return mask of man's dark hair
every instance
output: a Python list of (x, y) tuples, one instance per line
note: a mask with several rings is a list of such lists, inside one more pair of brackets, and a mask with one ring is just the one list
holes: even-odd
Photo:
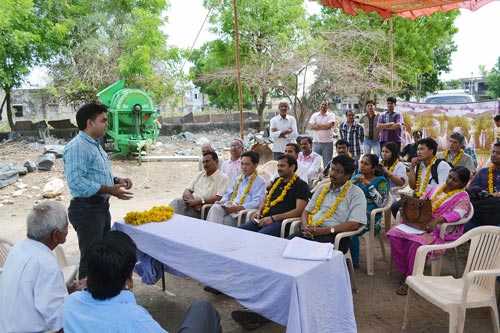
[(284, 154), (280, 154), (277, 159), (278, 161), (284, 159), (286, 159), (289, 166), (295, 166), (294, 171), (297, 171), (298, 167), (297, 159), (293, 156)]
[(461, 146), (463, 146), (465, 142), (465, 136), (459, 132), (453, 132), (450, 136), (451, 139), (454, 139), (458, 141)]
[(286, 146), (293, 146), (297, 155), (298, 154), (300, 153), (300, 146), (296, 143), (287, 143)]
[(207, 151), (202, 154), (202, 156), (211, 155), (214, 161), (218, 161), (218, 156), (216, 152), (211, 150), (209, 151)]
[(433, 151), (433, 155), (436, 155), (437, 153), (438, 146), (437, 142), (433, 139), (429, 137), (417, 141), (417, 148), (419, 144), (420, 145), (425, 145), (428, 149), (432, 149)]
[(307, 136), (302, 136), (301, 138), (300, 136), (299, 145), (301, 141), (305, 139), (307, 139), (307, 141), (310, 142), (308, 143), (312, 145), (313, 141), (313, 139), (311, 137)]
[(500, 121), (500, 114), (497, 114), (494, 118), (494, 120), (495, 122)]
[(115, 230), (107, 233), (102, 240), (94, 244), (90, 250), (88, 262), (88, 268), (87, 287), (93, 298), (103, 300), (111, 298), (119, 294), (122, 290), (126, 281), (131, 275), (137, 260), (136, 252), (137, 248), (132, 239), (126, 233)]
[(85, 104), (77, 111), (76, 118), (78, 129), (82, 131), (86, 129), (87, 125), (87, 121), (90, 119), (94, 121), (99, 114), (107, 112), (107, 108), (104, 105), (92, 103), (88, 103), (90, 104)]
[(495, 142), (493, 146), (496, 147), (500, 147), (500, 142), (496, 142), (496, 144)]
[(396, 98), (391, 96), (392, 97), (388, 97), (387, 100), (387, 102), (392, 102), (396, 104), (397, 100), (396, 102)]
[(253, 151), (245, 151), (241, 156), (241, 158), (246, 157), (250, 157), (253, 164), (258, 164), (260, 159), (260, 158), (259, 154)]
[(422, 135), (422, 131), (418, 130), (416, 130), (412, 132), (413, 136), (418, 135), (418, 137), (420, 137), (421, 139)]
[(374, 100), (368, 100), (367, 102), (366, 100), (365, 106), (367, 106), (369, 104), (373, 104), (375, 107), (376, 104)]
[(335, 146), (336, 147), (338, 147), (340, 145), (346, 145), (344, 146), (349, 147), (349, 142), (345, 139), (340, 139), (336, 141)]
[(343, 166), (344, 170), (344, 174), (348, 175), (352, 175), (354, 173), (355, 169), (355, 163), (354, 159), (351, 158), (346, 155), (342, 154), (343, 155), (338, 155), (332, 159), (331, 166), (332, 168), (335, 164), (339, 164)]

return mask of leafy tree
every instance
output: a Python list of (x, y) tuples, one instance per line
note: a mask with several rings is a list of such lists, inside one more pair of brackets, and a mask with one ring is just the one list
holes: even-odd
[(499, 57), (495, 66), (489, 71), (484, 71), (486, 72), (486, 76), (488, 87), (488, 95), (492, 98), (499, 98), (500, 96), (500, 57)]
[(66, 45), (68, 31), (73, 27), (73, 21), (66, 18), (68, 6), (65, 2), (59, 1), (25, 0), (23, 1), (3, 0), (0, 4), (0, 49), (0, 85), (6, 96), (0, 107), (0, 117), (5, 105), (10, 128), (15, 128), (12, 116), (10, 92), (12, 88), (19, 87), (25, 77), (29, 72), (31, 67), (42, 64), (60, 53)]

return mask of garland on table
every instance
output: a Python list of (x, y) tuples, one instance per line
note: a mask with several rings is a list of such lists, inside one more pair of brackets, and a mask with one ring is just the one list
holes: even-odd
[[(240, 199), (238, 204), (241, 205), (244, 203), (245, 199), (251, 188), (256, 177), (257, 177), (258, 172), (259, 171), (255, 170), (249, 182), (246, 187), (244, 192), (241, 198)], [(238, 189), (243, 177), (243, 173), (238, 179), (235, 185), (234, 184), (233, 192), (229, 200), (229, 201), (233, 201), (235, 198), (237, 194)]]
[(271, 201), (271, 198), (276, 189), (282, 181), (284, 179), (281, 177), (277, 180), (273, 186), (269, 191), (266, 197), (266, 198), (262, 213), (262, 216), (264, 216), (269, 212), (270, 208), (275, 206), (278, 203), (284, 200), (284, 198), (287, 192), (291, 187), (298, 177), (299, 176), (295, 173), (291, 179), (285, 186), (281, 194), (275, 200)]
[(435, 202), (434, 202), (441, 193), (443, 193), (444, 189), (446, 188), (446, 184), (444, 184), (432, 195), (431, 199), (432, 205), (432, 212), (433, 212), (438, 208), (439, 208), (444, 201), (456, 194), (464, 191), (463, 189), (459, 189), (448, 192), (447, 194), (440, 199)]
[[(416, 188), (415, 195), (419, 198), (422, 196), (424, 191), (421, 191), (420, 185), (421, 185), (420, 179), (423, 168), (420, 167), (419, 170), (416, 181)], [(423, 184), (425, 185), (424, 190), (428, 183), (431, 172), (431, 168), (437, 159), (437, 156), (434, 156), (426, 170), (426, 174), (425, 175)]]
[[(462, 149), (460, 149), (460, 151), (457, 155), (452, 162), (452, 165), (455, 167), (462, 157), (464, 153), (464, 150)], [(444, 153), (443, 157), (446, 161), (449, 154), (449, 150), (446, 150)]]
[(312, 217), (318, 212), (323, 201), (332, 183), (327, 184), (320, 194), (316, 202), (313, 210), (308, 216), (308, 225), (313, 226), (319, 226), (323, 224), (326, 219), (331, 217), (337, 209), (338, 205), (342, 202), (346, 195), (347, 191), (351, 185), (351, 181), (347, 181), (345, 185), (338, 198), (336, 198), (335, 203), (325, 215), (319, 219), (315, 222), (313, 222)]
[(488, 189), (490, 194), (494, 194), (495, 193), (494, 184), (494, 180), (493, 182), (494, 176), (494, 172), (495, 166), (496, 165), (492, 164), (489, 166), (488, 173)]
[(168, 206), (155, 206), (149, 210), (141, 212), (134, 211), (128, 212), (124, 218), (124, 220), (126, 223), (138, 226), (139, 225), (151, 222), (160, 222), (165, 221), (173, 217), (174, 211), (173, 207)]

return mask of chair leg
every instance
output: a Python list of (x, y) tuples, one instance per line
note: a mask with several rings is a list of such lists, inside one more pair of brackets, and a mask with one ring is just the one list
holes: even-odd
[(465, 316), (465, 308), (458, 307), (450, 309), (449, 316), (449, 333), (463, 333), (464, 328)]
[(348, 267), (350, 279), (351, 284), (351, 288), (353, 292), (358, 293), (358, 290), (355, 282), (353, 265), (352, 263), (352, 259), (346, 258), (346, 263)]
[(495, 301), (491, 302), (493, 303), (490, 307), (491, 316), (492, 318), (493, 332), (495, 333), (499, 333), (500, 331), (499, 317), (497, 304), (496, 303)]
[(387, 262), (387, 258), (385, 248), (384, 235), (381, 230), (378, 235), (378, 237), (382, 253), (383, 258), (385, 262)]
[(374, 240), (372, 236), (371, 231), (369, 231), (364, 238), (365, 238), (366, 248), (366, 253), (367, 271), (367, 275), (372, 276), (374, 275)]
[(405, 310), (404, 314), (402, 330), (406, 330), (408, 326), (409, 316), (409, 311), (411, 304), (413, 300), (413, 291), (411, 287), (408, 287), (408, 291), (406, 301)]

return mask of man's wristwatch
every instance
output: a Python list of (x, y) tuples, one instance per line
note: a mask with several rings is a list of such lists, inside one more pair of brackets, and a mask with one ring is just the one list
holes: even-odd
[(202, 205), (206, 204), (205, 203), (205, 200), (202, 196), (201, 201)]
[(335, 228), (332, 226), (330, 229), (330, 233), (333, 234), (335, 233)]

